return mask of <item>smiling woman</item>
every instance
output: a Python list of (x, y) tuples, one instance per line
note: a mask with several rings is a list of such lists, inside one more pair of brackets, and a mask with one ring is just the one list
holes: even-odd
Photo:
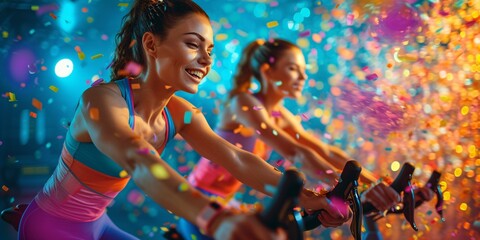
[[(323, 143), (306, 131), (297, 119), (283, 104), (284, 98), (298, 98), (302, 96), (302, 91), (307, 78), (305, 58), (300, 48), (291, 42), (281, 39), (271, 39), (267, 41), (257, 40), (250, 43), (244, 48), (236, 73), (233, 78), (233, 87), (230, 92), (216, 129), (216, 133), (231, 143), (257, 155), (267, 160), (272, 149), (281, 154), (283, 158), (300, 167), (314, 179), (333, 182), (336, 178), (336, 174), (323, 174), (329, 171), (333, 172), (341, 168), (349, 159), (346, 153), (334, 146)], [(188, 177), (189, 182), (204, 193), (229, 200), (241, 186), (242, 182), (235, 177), (230, 170), (224, 168), (215, 161), (204, 156), (199, 161), (197, 165)], [(382, 184), (378, 184), (365, 192), (362, 196), (364, 202), (368, 201), (381, 210), (385, 210), (397, 203), (401, 199), (394, 189)], [(209, 239), (209, 237), (201, 234), (194, 225), (181, 218), (179, 225), (179, 229), (185, 236), (196, 235), (196, 239)], [(362, 170), (362, 178), (365, 183), (377, 182), (370, 171)], [(253, 79), (260, 81), (260, 89), (253, 94), (250, 88)]]
[[(173, 94), (178, 91), (196, 93), (200, 82), (210, 70), (212, 62), (210, 54), (213, 47), (213, 34), (208, 15), (195, 3), (189, 0), (136, 0), (131, 10), (123, 19), (123, 25), (116, 39), (117, 45), (112, 65), (111, 82), (96, 84), (83, 93), (68, 130), (58, 164), (53, 174), (25, 211), (19, 227), (19, 239), (137, 239), (114, 225), (106, 213), (106, 208), (131, 179), (152, 199), (175, 214), (200, 227), (204, 233), (219, 239), (242, 238), (249, 239), (277, 239), (283, 237), (283, 232), (276, 233), (263, 226), (255, 215), (235, 213), (211, 200), (195, 188), (183, 188), (188, 182), (170, 167), (160, 156), (169, 140), (178, 132), (199, 154), (226, 168), (234, 176), (255, 189), (270, 195), (265, 186), (278, 184), (281, 174), (257, 156), (238, 148), (224, 140), (212, 131), (201, 112), (193, 111), (194, 105)], [(303, 194), (300, 198), (306, 209), (325, 209), (324, 215), (328, 217), (324, 222), (329, 226), (337, 226), (348, 220), (349, 216), (341, 213), (337, 208), (328, 204), (324, 196), (313, 194)], [(183, 121), (186, 115), (190, 116), (189, 122)]]

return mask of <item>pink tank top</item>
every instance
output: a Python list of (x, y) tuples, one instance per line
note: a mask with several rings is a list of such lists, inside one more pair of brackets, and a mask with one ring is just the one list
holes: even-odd
[[(203, 157), (202, 157), (197, 164), (188, 177), (188, 181), (194, 186), (201, 189), (225, 198), (229, 197), (238, 190), (242, 183), (233, 176), (223, 167)], [(221, 137), (244, 150), (254, 153), (264, 158), (266, 152), (261, 141), (257, 141), (257, 137), (253, 134), (247, 135), (230, 131), (216, 130), (216, 133)]]

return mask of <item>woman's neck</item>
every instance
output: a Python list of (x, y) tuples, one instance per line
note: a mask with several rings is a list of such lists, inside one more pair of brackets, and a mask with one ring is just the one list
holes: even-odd
[(273, 111), (277, 111), (281, 105), (284, 98), (283, 94), (282, 96), (272, 93), (268, 93), (268, 91), (261, 91), (256, 94), (256, 95), (259, 100), (263, 103), (264, 107), (267, 112), (272, 113)]
[(141, 117), (148, 123), (151, 121), (155, 120), (158, 115), (162, 112), (164, 108), (168, 103), (170, 99), (173, 95), (175, 91), (173, 89), (169, 88), (160, 81), (148, 81), (141, 78), (138, 78), (130, 80), (134, 97), (134, 108), (136, 113)]

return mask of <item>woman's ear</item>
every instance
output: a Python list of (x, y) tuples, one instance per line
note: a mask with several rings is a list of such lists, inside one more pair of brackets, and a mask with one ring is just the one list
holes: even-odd
[(155, 57), (156, 51), (157, 48), (155, 43), (156, 39), (155, 35), (150, 32), (145, 32), (142, 37), (142, 45), (145, 52), (147, 56), (150, 56)]
[(266, 63), (263, 63), (260, 67), (260, 73), (262, 77), (262, 78), (267, 79), (269, 73), (270, 67), (270, 65)]

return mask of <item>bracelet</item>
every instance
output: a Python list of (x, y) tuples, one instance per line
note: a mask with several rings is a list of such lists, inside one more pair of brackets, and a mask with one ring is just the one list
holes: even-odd
[(222, 213), (224, 209), (219, 203), (215, 202), (211, 202), (205, 206), (200, 212), (198, 216), (196, 218), (196, 223), (199, 228), (203, 234), (210, 235), (214, 234), (209, 231), (214, 219), (220, 215), (220, 213)]

